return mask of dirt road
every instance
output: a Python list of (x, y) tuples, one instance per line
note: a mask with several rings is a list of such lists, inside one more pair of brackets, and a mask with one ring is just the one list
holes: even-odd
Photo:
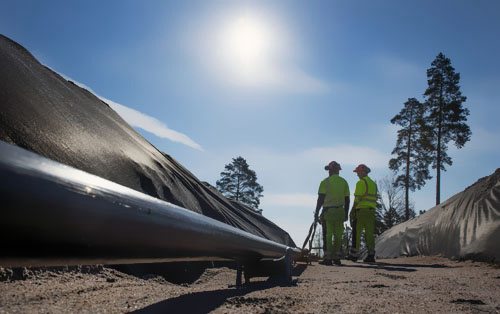
[(235, 270), (224, 268), (207, 270), (199, 280), (190, 285), (173, 285), (160, 277), (137, 278), (103, 267), (90, 272), (43, 272), (35, 274), (27, 274), (27, 279), (0, 282), (0, 313), (60, 312), (119, 313), (135, 311), (139, 313), (208, 313), (330, 313), (334, 312), (355, 313), (427, 313), (431, 312), (454, 313), (500, 313), (500, 270), (498, 266), (475, 262), (457, 262), (435, 257), (415, 257), (383, 260), (375, 264), (345, 262), (342, 267), (298, 264), (295, 269), (295, 284), (290, 287), (281, 287), (265, 282), (265, 278), (256, 278), (247, 286), (239, 289), (232, 286), (235, 280)]

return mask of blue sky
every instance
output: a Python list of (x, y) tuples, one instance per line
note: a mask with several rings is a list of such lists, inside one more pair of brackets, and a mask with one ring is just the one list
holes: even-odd
[[(473, 136), (462, 150), (450, 149), (449, 153), (455, 162), (442, 177), (442, 201), (499, 167), (500, 109), (500, 1), (490, 1), (141, 1), (1, 1), (0, 5), (0, 32), (24, 45), (44, 64), (91, 89), (99, 95), (115, 103), (114, 108), (155, 146), (173, 156), (202, 180), (214, 184), (223, 168), (233, 157), (242, 155), (258, 175), (258, 180), (264, 187), (264, 197), (261, 201), (264, 215), (288, 231), (297, 243), (302, 243), (311, 222), (319, 183), (327, 174), (322, 168), (329, 160), (338, 160), (344, 169), (341, 173), (353, 188), (357, 178), (351, 170), (362, 161), (372, 168), (371, 178), (380, 179), (389, 174), (387, 164), (396, 139), (396, 128), (388, 122), (411, 96), (421, 100), (426, 86), (426, 70), (439, 52), (443, 52), (461, 75), (461, 87), (471, 113), (469, 121)], [(433, 207), (435, 183), (432, 179), (422, 190), (411, 195), (417, 210)]]

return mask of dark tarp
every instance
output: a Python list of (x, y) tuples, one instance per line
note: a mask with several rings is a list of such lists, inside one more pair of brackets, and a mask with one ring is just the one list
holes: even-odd
[(377, 239), (376, 246), (377, 256), (381, 258), (389, 258), (401, 256), (426, 255), (439, 255), (456, 258), (467, 258), (499, 262), (500, 258), (500, 168), (491, 175), (481, 179), (471, 186), (421, 215), (413, 219), (393, 227), (385, 232)]
[(19, 146), (49, 158), (183, 207), (246, 231), (279, 243), (295, 247), (293, 241), (287, 233), (255, 211), (241, 204), (235, 204), (223, 196), (213, 188), (202, 183), (190, 172), (170, 156), (158, 150), (131, 127), (113, 110), (105, 103), (90, 92), (77, 86), (41, 64), (23, 47), (4, 36), (0, 35), (0, 139)]

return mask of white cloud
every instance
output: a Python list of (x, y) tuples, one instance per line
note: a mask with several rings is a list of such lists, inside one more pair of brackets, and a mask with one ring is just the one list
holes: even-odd
[(128, 123), (134, 127), (140, 128), (159, 137), (183, 144), (192, 148), (203, 151), (202, 147), (188, 136), (177, 131), (171, 129), (165, 124), (159, 120), (136, 110), (113, 101), (99, 95), (86, 85), (74, 80), (67, 76), (53, 70), (67, 80), (72, 82), (78, 86), (87, 90), (106, 103), (114, 110)]
[(374, 148), (366, 146), (342, 145), (331, 147), (321, 147), (309, 149), (302, 154), (302, 155), (311, 160), (320, 160), (325, 164), (334, 159), (342, 165), (354, 166), (363, 163), (367, 165), (371, 168), (380, 168), (387, 167), (388, 160), (390, 159), (390, 155), (382, 152)]
[(311, 207), (315, 204), (317, 199), (317, 195), (311, 194), (299, 193), (294, 194), (267, 194), (263, 197), (262, 202), (264, 208), (268, 206), (276, 206), (297, 207)]
[(162, 122), (157, 119), (147, 115), (138, 111), (102, 97), (97, 96), (102, 100), (108, 104), (126, 121), (133, 126), (137, 127), (154, 134), (159, 137), (168, 139), (172, 141), (181, 143), (195, 149), (203, 151), (201, 146), (186, 135), (169, 128)]

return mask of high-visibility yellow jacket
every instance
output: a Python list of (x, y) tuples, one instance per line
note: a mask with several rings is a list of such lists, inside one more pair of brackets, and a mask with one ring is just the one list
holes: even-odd
[(355, 195), (354, 203), (356, 209), (361, 208), (376, 208), (377, 204), (377, 195), (378, 191), (376, 183), (372, 179), (367, 176), (365, 176), (357, 182), (354, 195)]
[(325, 179), (321, 182), (319, 187), (318, 194), (325, 194), (325, 199), (323, 205), (324, 208), (337, 207), (343, 207), (345, 203), (345, 197), (350, 195), (349, 188), (346, 180), (338, 175), (334, 174)]

